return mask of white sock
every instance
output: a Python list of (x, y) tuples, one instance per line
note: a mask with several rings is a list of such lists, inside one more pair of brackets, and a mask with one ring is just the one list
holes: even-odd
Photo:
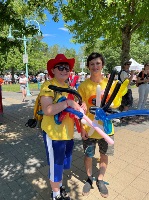
[(62, 186), (62, 182), (60, 182), (60, 188)]
[(58, 195), (60, 195), (60, 189), (58, 192), (54, 192), (53, 190), (53, 198), (54, 198)]

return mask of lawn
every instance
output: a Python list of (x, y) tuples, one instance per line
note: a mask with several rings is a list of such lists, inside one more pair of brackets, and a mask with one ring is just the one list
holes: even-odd
[[(18, 84), (12, 84), (10, 85), (2, 85), (2, 91), (13, 92), (20, 92), (20, 85)], [(38, 84), (36, 83), (33, 83), (29, 84), (29, 87), (30, 91), (37, 90), (38, 90)]]
[[(10, 92), (8, 91), (13, 92), (20, 92), (20, 85), (18, 84), (13, 84), (9, 85), (2, 85), (2, 91), (7, 91)], [(29, 87), (30, 91), (37, 91), (38, 89), (38, 84), (36, 83), (33, 83), (29, 84)], [(130, 86), (133, 88), (134, 88), (137, 86), (135, 85)]]

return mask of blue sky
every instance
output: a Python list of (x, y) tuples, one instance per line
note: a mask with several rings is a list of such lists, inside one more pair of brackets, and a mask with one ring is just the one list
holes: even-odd
[(72, 34), (64, 27), (64, 21), (62, 19), (58, 22), (54, 22), (52, 19), (52, 17), (48, 14), (47, 16), (48, 18), (44, 25), (40, 25), (40, 28), (43, 34), (44, 38), (41, 40), (49, 45), (47, 46), (52, 46), (56, 44), (57, 44), (61, 47), (65, 47), (69, 49), (72, 48), (74, 48), (78, 53), (78, 51), (81, 46), (80, 44), (75, 44), (71, 43)]

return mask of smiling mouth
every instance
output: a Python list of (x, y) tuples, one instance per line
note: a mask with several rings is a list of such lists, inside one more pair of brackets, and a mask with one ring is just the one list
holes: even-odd
[(63, 76), (67, 75), (67, 73), (64, 74), (62, 73), (60, 74)]

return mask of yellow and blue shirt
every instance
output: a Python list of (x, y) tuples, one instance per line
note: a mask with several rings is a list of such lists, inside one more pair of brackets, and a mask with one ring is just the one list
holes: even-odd
[[(69, 140), (73, 139), (74, 135), (74, 121), (73, 119), (69, 117), (69, 113), (68, 112), (60, 125), (58, 125), (55, 123), (54, 116), (52, 115), (49, 116), (43, 115), (43, 117), (41, 125), (42, 130), (44, 130), (52, 140)], [(41, 87), (40, 93), (40, 97), (43, 96), (50, 97), (54, 98), (54, 91), (49, 89), (48, 87), (49, 85), (53, 85), (59, 87), (68, 88), (68, 84), (67, 83), (63, 86), (59, 84), (55, 78), (52, 79), (43, 83)], [(68, 94), (69, 93), (63, 92), (62, 95), (59, 93), (58, 92), (55, 98), (53, 103), (55, 103), (57, 102), (59, 98), (63, 96), (67, 98)]]

